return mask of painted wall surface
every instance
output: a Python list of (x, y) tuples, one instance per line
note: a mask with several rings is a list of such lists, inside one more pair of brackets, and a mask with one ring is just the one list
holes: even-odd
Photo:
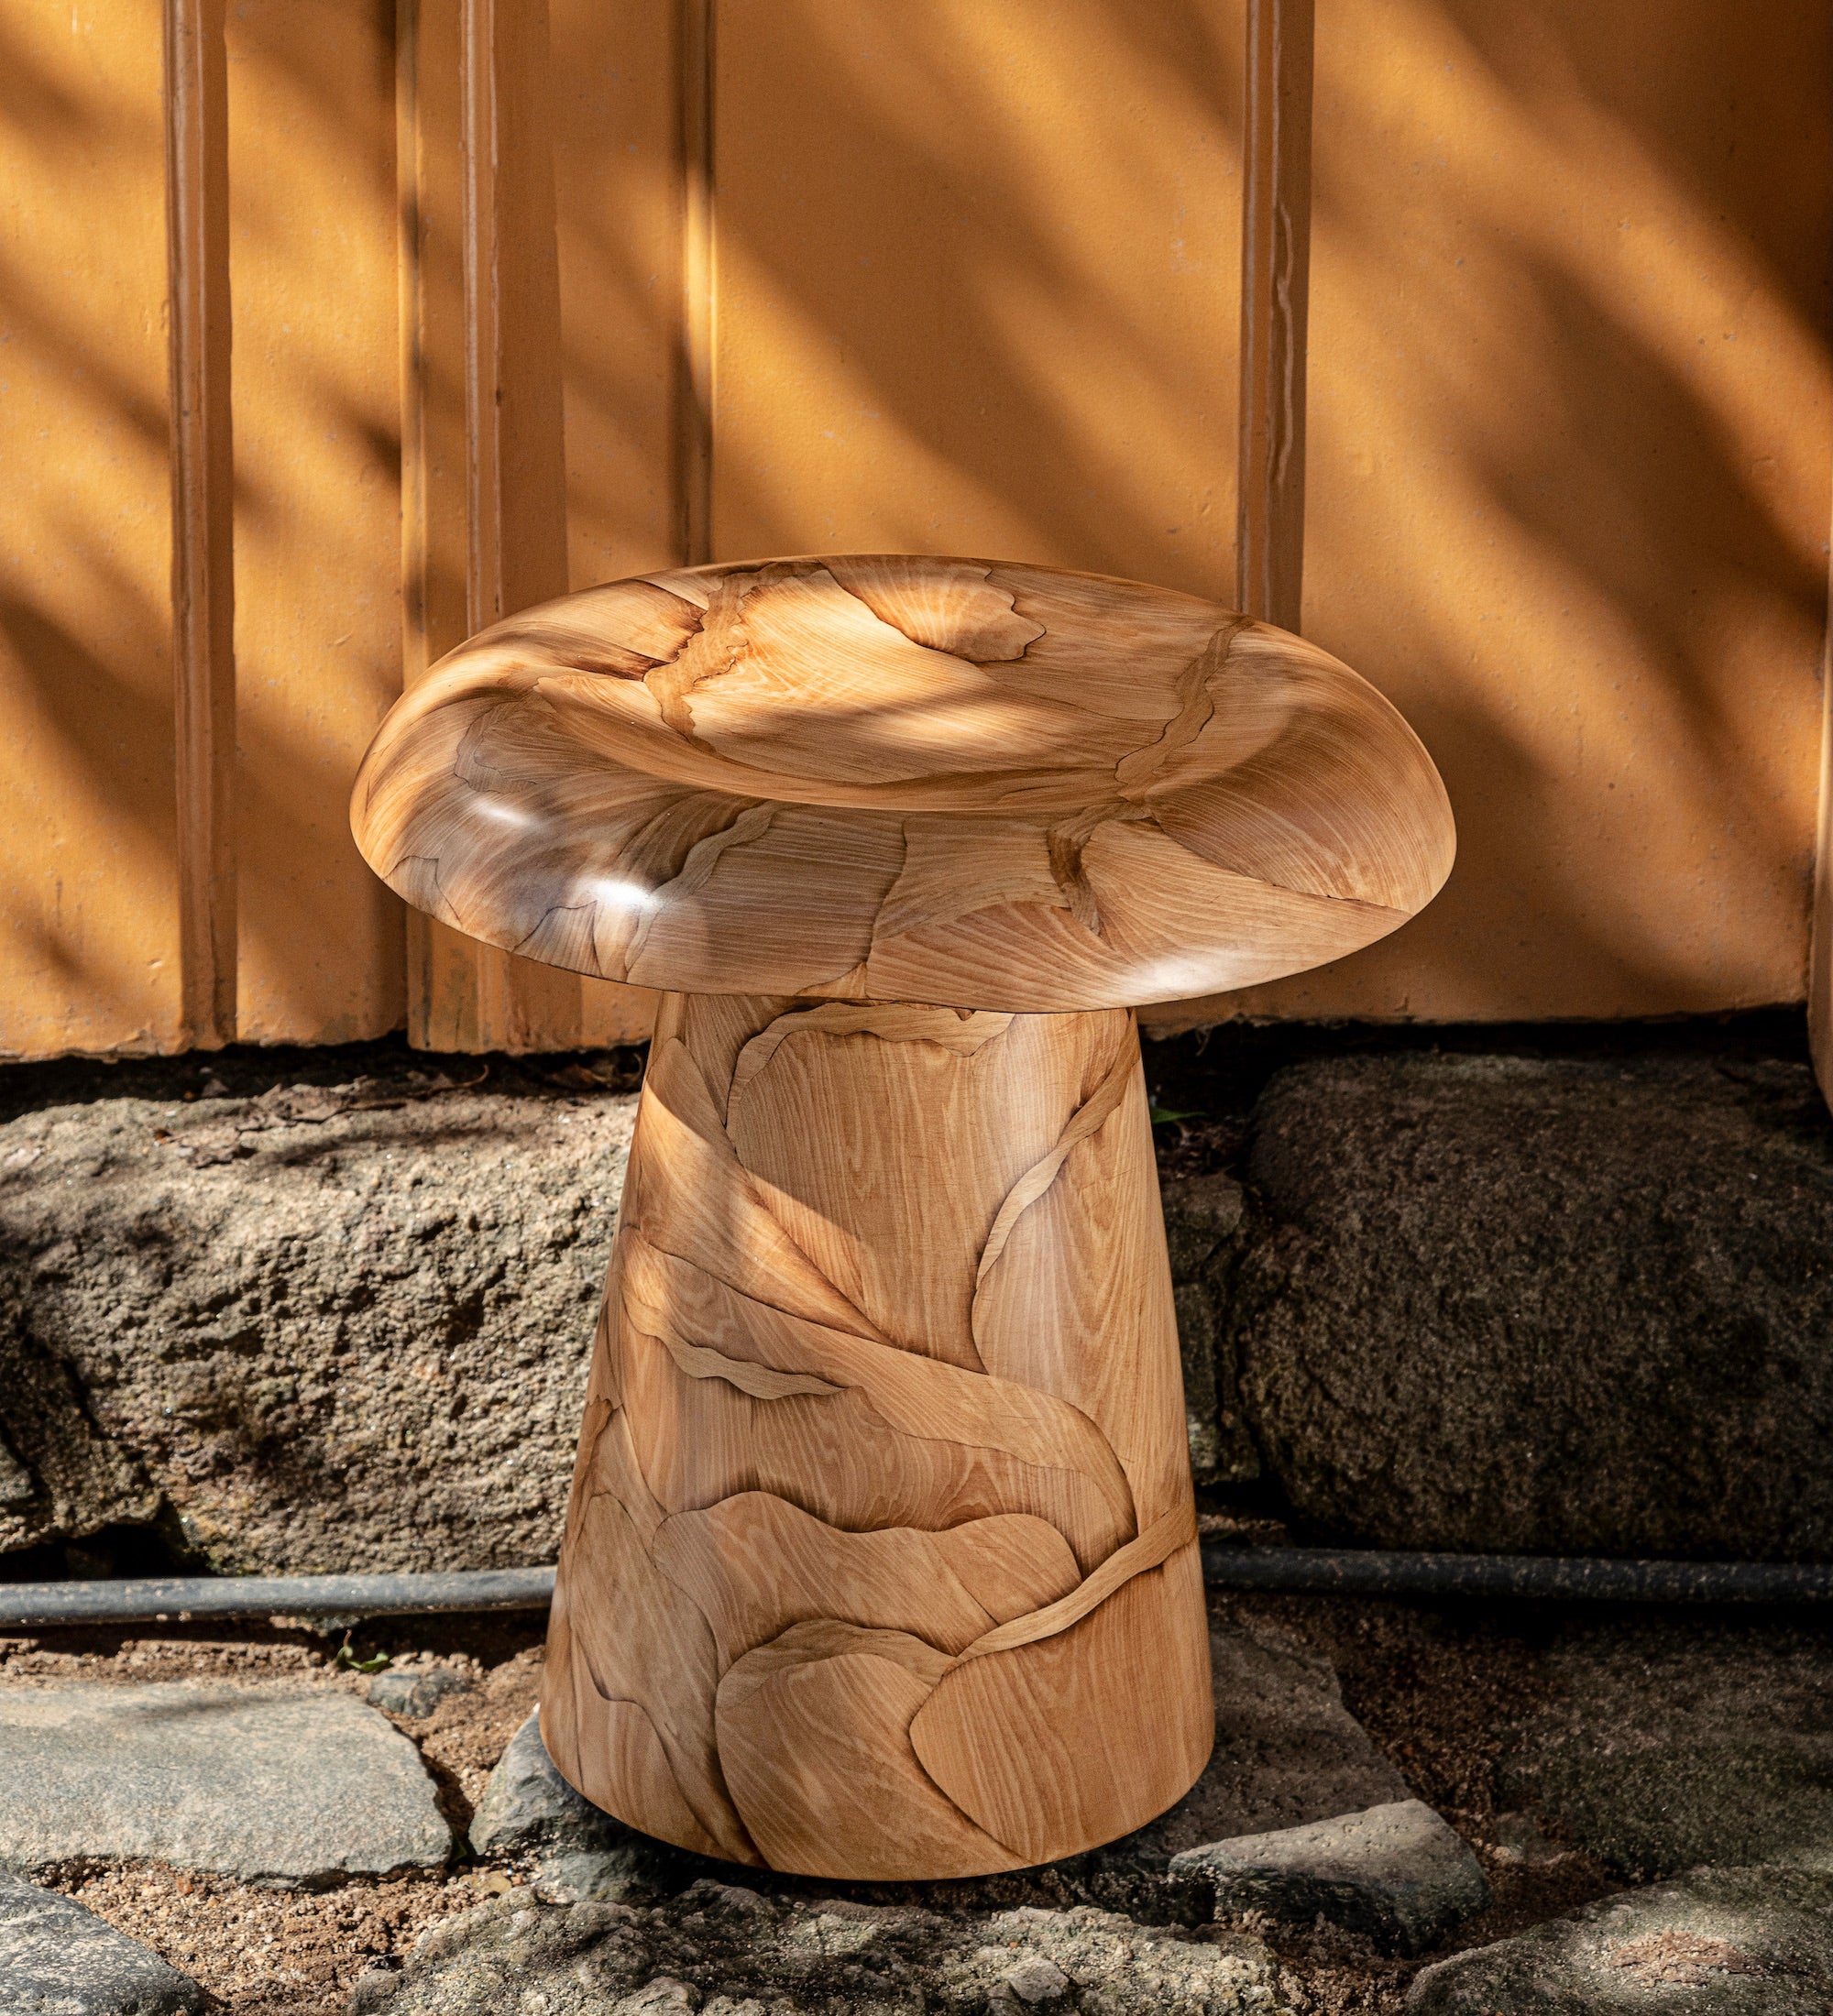
[(170, 545), (159, 16), (154, 0), (23, 0), (0, 21), (0, 1053), (165, 1048), (178, 1042), (179, 1021), (169, 597)]
[(716, 122), (718, 315), (713, 528), (716, 556), (797, 551), (937, 551), (1048, 562), (1226, 594), (1233, 583), (1236, 295), (1239, 277), (1241, 8), (1207, 0), (1129, 7), (1103, 0), (723, 0), (718, 10)]
[(400, 906), (357, 856), (347, 821), (350, 776), (381, 716), (401, 690), (399, 423), (392, 32), (389, 19), (358, 0), (236, 0), (227, 14), (228, 130), (236, 481), (236, 634), (237, 693), (238, 1035), (246, 1041), (347, 1041), (386, 1031), (402, 1020), (404, 934)]
[[(1461, 826), (1460, 862), (1443, 897), (1395, 938), (1333, 970), (1154, 1015), (1161, 1028), (1235, 1014), (1487, 1018), (1649, 1014), (1801, 999), (1807, 949), (1832, 447), (1833, 18), (1818, 0), (1317, 1), (1304, 629), (1397, 700), (1441, 763)], [(847, 547), (984, 553), (1129, 575), (1229, 599), (1234, 593), (1244, 0), (708, 0), (710, 234), (690, 203), (696, 0), (534, 0), (494, 8), (507, 75), (543, 76), (545, 115), (516, 125), (508, 225), (551, 232), (558, 280), (557, 354), (565, 438), (525, 479), (565, 497), (566, 575), (575, 586), (673, 561), (697, 536), (715, 558)], [(478, 992), (443, 1022), (398, 904), (360, 865), (344, 819), (350, 774), (414, 651), (401, 494), (403, 429), (415, 397), (439, 630), (466, 602), (459, 0), (229, 0), (224, 155), (230, 195), (237, 696), (238, 1034), (255, 1041), (342, 1041), (401, 1024), (540, 1046), (630, 1034), (642, 1003), (588, 982), (548, 1030), (535, 992), (499, 1024)], [(178, 1046), (161, 14), (156, 0), (17, 0), (0, 24), (0, 1056)], [(431, 321), (403, 315), (402, 203), (423, 199)], [(441, 58), (421, 127), (401, 128), (402, 25)], [(710, 456), (686, 423), (697, 369), (710, 385)]]
[(1392, 939), (1345, 963), (1242, 996), (1228, 1006), (1257, 1014), (1542, 1018), (1709, 1011), (1803, 997), (1812, 866), (1829, 503), (1829, 247), (1833, 247), (1833, 12), (1793, 0), (1546, 0), (1508, 8), (1476, 0), (1320, 0), (1317, 32), (1305, 630), (1381, 685), (1412, 720), (1443, 768), (1461, 831), (1458, 867), (1436, 904)]

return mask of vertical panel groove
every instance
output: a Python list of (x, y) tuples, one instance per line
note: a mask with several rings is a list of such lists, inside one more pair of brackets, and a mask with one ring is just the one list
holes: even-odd
[(1304, 520), (1305, 394), (1311, 196), (1313, 0), (1248, 0), (1240, 353), (1241, 378), (1237, 540), (1237, 600), (1242, 610), (1295, 631), (1301, 627)]
[(683, 297), (676, 401), (676, 486), (679, 550), (686, 564), (701, 564), (711, 561), (717, 290), (714, 165), (714, 0), (678, 0), (677, 55), (679, 87), (680, 172), (683, 211)]
[(504, 612), (501, 499), (500, 274), (499, 195), (499, 134), (496, 0), (462, 0), (460, 38), (462, 253), (465, 298), (465, 386), (468, 532), (467, 628), (473, 633), (499, 619)]
[(163, 21), (168, 256), (173, 653), (181, 1020), (188, 1043), (213, 1047), (234, 1038), (236, 1016), (236, 882), (234, 826), (236, 754), (226, 72), (223, 0), (165, 0)]
[[(398, 226), (397, 311), (401, 364), (401, 454), (402, 640), (402, 685), (411, 687), (437, 655), (430, 647), (430, 553), (428, 427), (425, 409), (426, 334), (421, 90), (421, 0), (396, 0), (396, 187)], [(433, 972), (430, 920), (416, 909), (404, 910), (406, 1013), (409, 1044), (421, 1048), (429, 1045)]]
[(1811, 1055), (1817, 1080), (1828, 1104), (1833, 1107), (1833, 578), (1829, 578), (1828, 625), (1823, 648), (1821, 685), (1822, 731), (1807, 990), (1807, 1016)]

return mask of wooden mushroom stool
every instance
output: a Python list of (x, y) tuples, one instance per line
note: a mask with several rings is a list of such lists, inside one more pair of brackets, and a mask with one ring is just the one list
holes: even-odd
[(352, 817), (364, 856), (405, 900), (483, 941), (568, 969), (664, 989), (595, 1353), (545, 1665), (542, 1729), (560, 1771), (593, 1802), (649, 1834), (727, 1859), (833, 1878), (945, 1878), (1029, 1866), (1107, 1841), (1158, 1815), (1194, 1782), (1213, 1743), (1207, 1644), (1171, 1296), (1134, 1005), (1249, 985), (1342, 956), (1392, 930), (1431, 899), (1450, 868), (1454, 826), (1436, 771), (1396, 710), (1339, 662), (1298, 639), (1186, 594), (1037, 566), (906, 556), (838, 556), (665, 572), (573, 595), (495, 626), (450, 656), (391, 711), (361, 768)]

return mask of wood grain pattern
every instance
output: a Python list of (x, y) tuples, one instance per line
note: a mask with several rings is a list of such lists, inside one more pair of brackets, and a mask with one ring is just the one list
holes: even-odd
[(543, 1681), (543, 1729), (558, 1768), (587, 1795), (632, 1824), (699, 1851), (818, 1876), (891, 1879), (981, 1874), (1078, 1852), (1144, 1824), (1193, 1782), (1212, 1742), (1207, 1650), (1172, 1300), (1133, 1003), (1314, 964), (1380, 937), (1429, 900), (1450, 868), (1452, 821), (1435, 771), (1403, 721), (1351, 672), (1300, 641), (1201, 599), (1110, 579), (990, 562), (860, 554), (665, 572), (569, 597), (481, 632), (402, 699), (365, 761), (352, 816), (366, 858), (412, 903), (452, 927), (559, 968), (663, 987), (598, 1335)]
[(1243, 198), (1236, 560), (1238, 601), (1245, 611), (1293, 630), (1301, 627), (1305, 514), (1304, 495), (1314, 0), (1247, 0)]
[(665, 572), (565, 597), (490, 628), (444, 661), (390, 714), (363, 765), (352, 820), (367, 860), (411, 904), (485, 942), (579, 972), (667, 989), (927, 1003), (1015, 1013), (1128, 1006), (1250, 984), (1337, 958), (1390, 932), (1430, 900), (1448, 872), (1454, 841), (1448, 805), (1431, 761), (1399, 716), (1349, 670), (1310, 644), (1197, 597), (1102, 577), (988, 561), (853, 554)]
[[(641, 1108), (595, 1364), (544, 1682), (543, 1726), (559, 1769), (598, 1802), (644, 1830), (731, 1858), (826, 1876), (944, 1877), (1003, 1869), (1087, 1847), (1141, 1824), (1183, 1793), (1207, 1757), (1213, 1722), (1175, 1331), (1136, 1026), (1125, 1010), (1044, 1016), (758, 997), (666, 997)], [(1010, 1749), (1040, 1717), (1058, 1726), (1034, 1758)]]
[(235, 837), (236, 708), (230, 358), (228, 122), (223, 0), (164, 0), (163, 31), (168, 249), (172, 609), (181, 1010), (187, 1043), (211, 1048), (234, 1040), (236, 1029), (237, 884)]

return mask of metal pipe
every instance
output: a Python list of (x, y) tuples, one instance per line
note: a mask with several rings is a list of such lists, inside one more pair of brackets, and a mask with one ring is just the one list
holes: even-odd
[(545, 1568), (401, 1574), (95, 1580), (0, 1584), (0, 1629), (67, 1625), (193, 1621), (208, 1618), (294, 1616), (341, 1624), (376, 1616), (545, 1609), (553, 1594), (554, 1569)]
[(1833, 1597), (1833, 1564), (1465, 1554), (1246, 1546), (1205, 1539), (1202, 1547), (1204, 1579), (1209, 1587), (1287, 1593), (1454, 1598), (1585, 1600), (1666, 1603), (1733, 1602), (1814, 1602)]
[[(1330, 1594), (1406, 1597), (1674, 1603), (1813, 1602), (1833, 1598), (1833, 1564), (1480, 1555), (1246, 1546), (1208, 1539), (1202, 1546), (1204, 1580), (1213, 1588), (1290, 1594)], [(272, 1616), (301, 1617), (339, 1626), (381, 1616), (545, 1609), (553, 1593), (554, 1571), (551, 1568), (403, 1574), (102, 1580), (0, 1584), (0, 1629)]]

